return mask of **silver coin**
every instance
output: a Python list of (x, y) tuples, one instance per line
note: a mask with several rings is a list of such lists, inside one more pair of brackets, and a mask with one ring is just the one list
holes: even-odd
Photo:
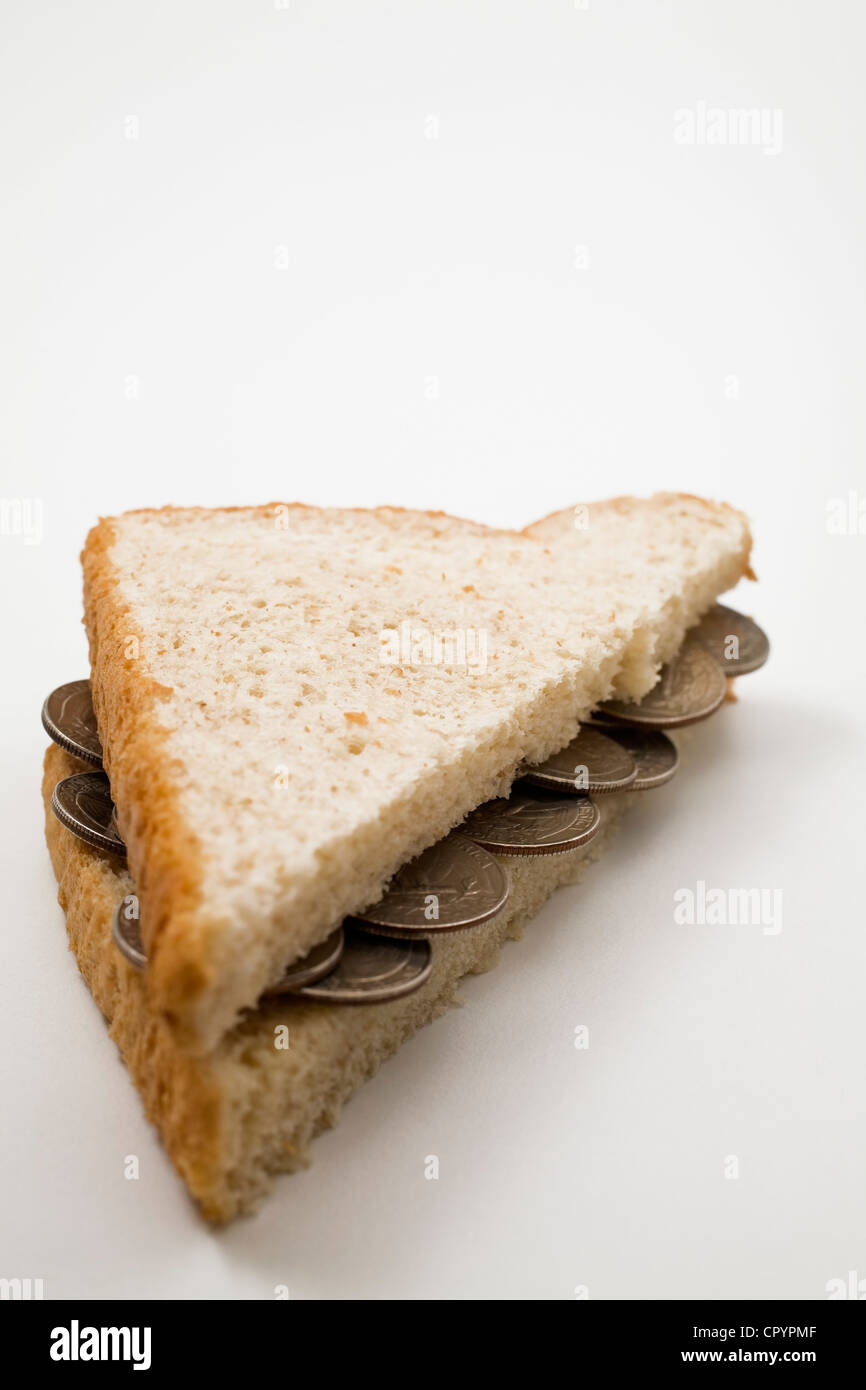
[(398, 871), (383, 898), (375, 905), (354, 917), (372, 930), (396, 934), (432, 934), (471, 927), (490, 919), (502, 909), (508, 897), (508, 878), (503, 868), (489, 852), (462, 834), (453, 832)]
[(44, 729), (57, 744), (78, 758), (101, 767), (103, 758), (91, 696), (90, 682), (86, 680), (77, 680), (60, 686), (49, 694), (43, 705), (41, 718)]
[(769, 640), (761, 628), (750, 618), (721, 604), (716, 604), (707, 613), (692, 633), (707, 649), (715, 659), (724, 673), (729, 676), (745, 675), (759, 669), (767, 660), (770, 648)]
[(599, 713), (603, 716), (642, 727), (659, 728), (672, 728), (685, 726), (701, 720), (715, 712), (723, 702), (727, 687), (725, 677), (718, 664), (703, 645), (689, 637), (671, 662), (662, 669), (657, 685), (640, 702), (608, 701), (599, 706)]
[(537, 855), (562, 853), (583, 845), (594, 837), (600, 825), (599, 810), (588, 797), (548, 797), (513, 791), (510, 797), (496, 799), (482, 805), (468, 816), (459, 830), (491, 853), (506, 855)]
[(298, 990), (294, 997), (336, 1004), (363, 1004), (384, 1002), (408, 995), (423, 985), (432, 972), (432, 951), (429, 941), (423, 938), (401, 941), (381, 935), (375, 935), (354, 926), (348, 926), (343, 954), (337, 968), (322, 979)]
[(95, 771), (75, 775), (57, 782), (52, 797), (52, 809), (59, 820), (76, 836), (90, 845), (119, 856), (126, 857), (126, 847), (112, 827), (111, 820), (113, 807), (108, 779), (105, 773)]
[[(288, 969), (279, 984), (264, 991), (267, 997), (292, 994), (330, 974), (339, 964), (344, 950), (344, 932), (339, 926), (326, 940), (315, 947), (304, 957)], [(131, 895), (119, 903), (112, 920), (112, 932), (115, 943), (126, 959), (138, 970), (144, 970), (148, 961), (140, 933), (138, 901)]]
[(611, 738), (590, 725), (583, 725), (575, 740), (543, 763), (526, 769), (524, 773), (525, 779), (535, 785), (572, 793), (602, 793), (626, 790), (633, 784), (637, 776), (637, 767), (631, 755)]
[(137, 901), (132, 896), (123, 899), (118, 905), (113, 916), (112, 925), (112, 934), (116, 945), (128, 962), (138, 970), (143, 970), (148, 962), (141, 937)]
[(637, 776), (629, 791), (640, 791), (657, 788), (671, 779), (677, 770), (679, 759), (678, 749), (671, 739), (660, 730), (632, 727), (611, 721), (602, 725), (607, 736), (615, 740), (631, 754), (637, 766)]
[(305, 956), (290, 966), (278, 984), (269, 988), (266, 992), (267, 997), (295, 993), (330, 974), (339, 964), (344, 951), (344, 933), (342, 927), (338, 927), (322, 942), (318, 944)]

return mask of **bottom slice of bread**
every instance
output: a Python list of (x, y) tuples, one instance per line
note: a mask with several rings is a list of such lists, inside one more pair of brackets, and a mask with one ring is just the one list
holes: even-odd
[(166, 1027), (148, 1006), (143, 977), (122, 958), (112, 939), (111, 920), (118, 902), (135, 888), (122, 861), (83, 844), (58, 822), (49, 806), (56, 781), (88, 768), (53, 744), (45, 755), (43, 785), (47, 838), (72, 951), (135, 1084), (175, 1166), (208, 1219), (220, 1223), (255, 1207), (269, 1188), (272, 1175), (308, 1165), (315, 1134), (336, 1123), (345, 1102), (417, 1029), (444, 1013), (456, 1001), (460, 978), (495, 966), (504, 942), (521, 937), (525, 925), (559, 886), (576, 883), (604, 851), (630, 799), (627, 793), (596, 798), (603, 818), (599, 834), (587, 845), (563, 854), (502, 859), (511, 878), (511, 894), (505, 909), (487, 924), (433, 940), (433, 973), (421, 989), (401, 999), (375, 1005), (325, 1005), (284, 998), (269, 1000), (247, 1016), (207, 1057), (192, 1057), (179, 1050)]

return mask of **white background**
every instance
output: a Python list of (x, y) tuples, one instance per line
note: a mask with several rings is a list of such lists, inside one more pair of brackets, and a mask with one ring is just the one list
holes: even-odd
[[(863, 618), (865, 536), (827, 534), (827, 505), (864, 481), (863, 8), (854, 0), (671, 0), (510, 3), (191, 0), (6, 3), (3, 8), (2, 123), (2, 496), (42, 502), (43, 538), (0, 537), (5, 657), (3, 737), (0, 1276), (44, 1278), (49, 1296), (268, 1298), (284, 1282), (294, 1298), (569, 1298), (584, 1284), (593, 1298), (824, 1297), (828, 1279), (866, 1276), (864, 1197)], [(688, 766), (669, 788), (641, 799), (611, 853), (579, 889), (562, 891), (493, 974), (468, 982), (465, 1008), (421, 1033), (353, 1100), (308, 1173), (281, 1181), (260, 1215), (215, 1234), (202, 1225), (160, 1149), (68, 953), (41, 827), (39, 704), (52, 686), (87, 672), (77, 552), (96, 515), (143, 504), (287, 501), (432, 506), (510, 526), (585, 499), (665, 487), (728, 498), (753, 518), (760, 585), (735, 596), (772, 634), (773, 658), (697, 741)], [(782, 888), (784, 930), (674, 926), (672, 893), (701, 879), (713, 886)], [(674, 112), (701, 104), (782, 112), (782, 150), (677, 144)], [(128, 1153), (141, 1156), (141, 1181), (122, 1178)], [(572, 1047), (577, 1024), (590, 1026), (589, 1051)], [(440, 1156), (439, 1182), (422, 1177), (429, 1153)], [(739, 1157), (739, 1179), (724, 1178), (727, 1155)]]

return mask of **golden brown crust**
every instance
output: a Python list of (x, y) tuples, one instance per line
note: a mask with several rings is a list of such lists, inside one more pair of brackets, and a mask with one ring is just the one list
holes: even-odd
[[(204, 506), (188, 506), (180, 507), (168, 504), (158, 508), (136, 508), (124, 513), (125, 516), (144, 515), (150, 516), (213, 513), (226, 514), (243, 513), (264, 515), (278, 508), (311, 512), (321, 512), (328, 509), (317, 505), (298, 502), (273, 501), (257, 505), (237, 505), (213, 508)], [(500, 534), (523, 536), (526, 531), (513, 528), (495, 527), (473, 519), (462, 517), (437, 509), (409, 508), (397, 505), (380, 504), (370, 507), (340, 507), (339, 512), (364, 515), (393, 514), (419, 516), (456, 523), (480, 534)], [(100, 518), (99, 524), (111, 522), (114, 518)]]
[(66, 914), (69, 943), (84, 978), (109, 1026), (109, 1031), (143, 1099), (146, 1115), (158, 1128), (174, 1165), (210, 1220), (223, 1220), (232, 1213), (225, 1209), (221, 1186), (225, 1166), (223, 1113), (224, 1101), (207, 1061), (189, 1057), (179, 1049), (168, 1026), (155, 1015), (148, 1002), (143, 977), (124, 961), (111, 942), (110, 918), (117, 901), (117, 862), (81, 843), (60, 824), (49, 808), (55, 782), (86, 768), (54, 744), (45, 751), (43, 789), (46, 811), (46, 836), (58, 884), (58, 899)]
[(158, 722), (158, 706), (166, 691), (142, 671), (138, 653), (144, 649), (144, 636), (135, 626), (121, 598), (110, 553), (114, 538), (112, 519), (102, 519), (89, 533), (83, 552), (85, 624), (89, 638), (93, 700), (120, 829), (127, 846), (129, 867), (142, 901), (141, 929), (152, 963), (148, 984), (166, 1019), (174, 1023), (187, 1014), (192, 1001), (207, 988), (210, 976), (197, 909), (200, 898), (201, 867), (198, 840), (178, 810), (178, 794), (169, 774), (170, 761), (165, 752), (165, 734)]

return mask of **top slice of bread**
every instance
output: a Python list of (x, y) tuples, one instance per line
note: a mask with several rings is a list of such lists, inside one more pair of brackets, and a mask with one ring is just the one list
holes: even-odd
[(441, 515), (394, 510), (340, 511), (281, 504), (242, 509), (141, 511), (101, 520), (89, 535), (82, 558), (94, 701), (118, 818), (141, 901), (150, 1000), (189, 1051), (205, 1053), (280, 974), (346, 915), (375, 902), (397, 868), (459, 823), (477, 804), (506, 790), (522, 761), (539, 761), (570, 741), (594, 705), (611, 694), (639, 698), (704, 609), (747, 571), (751, 538), (744, 517), (728, 507), (667, 495), (598, 505), (550, 518), (520, 535)]

